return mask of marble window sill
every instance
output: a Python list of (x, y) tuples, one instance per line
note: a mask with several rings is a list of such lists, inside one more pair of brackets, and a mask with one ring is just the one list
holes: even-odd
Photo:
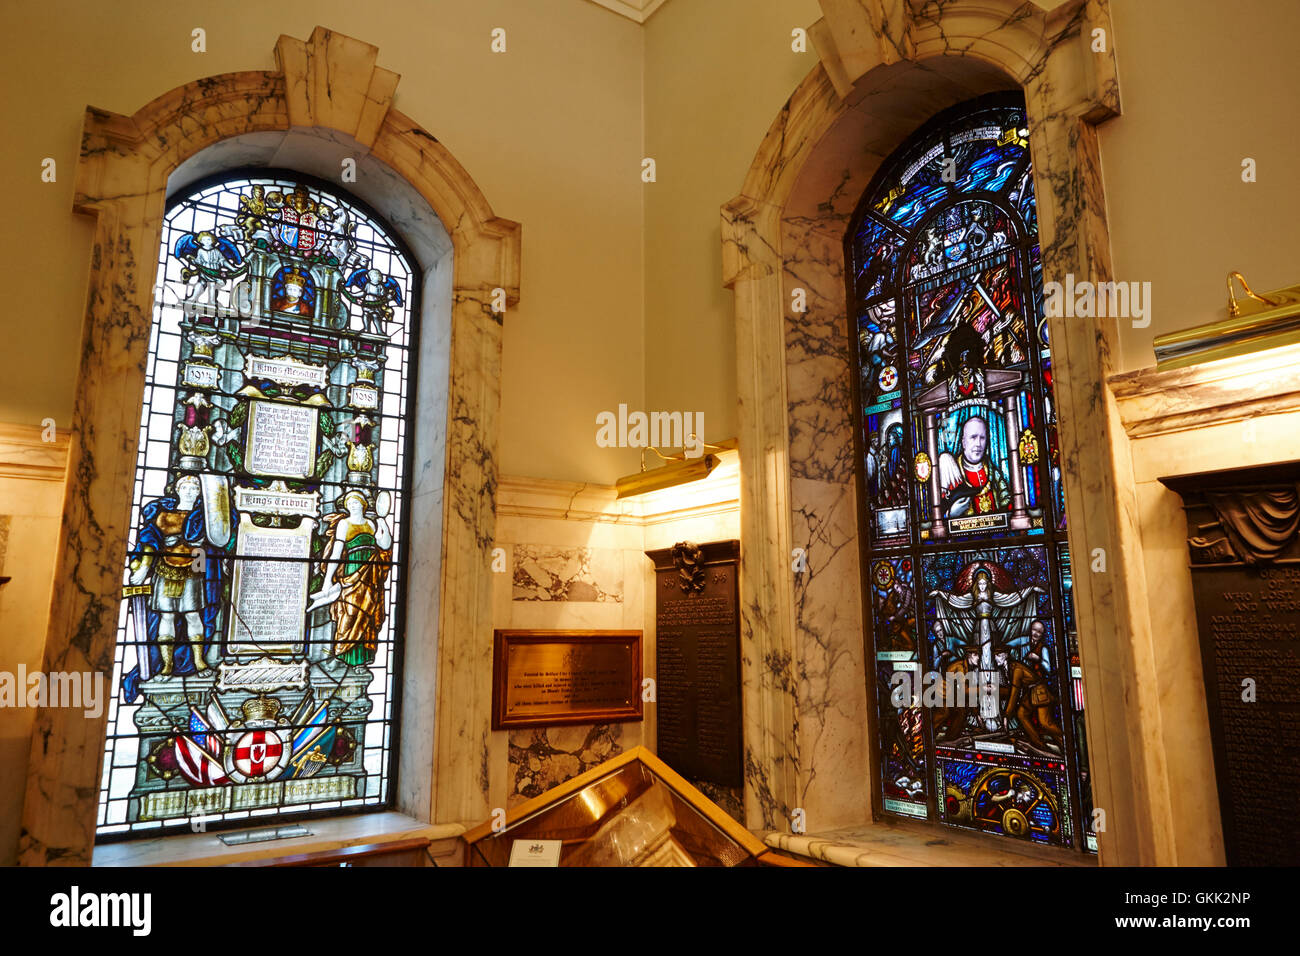
[(770, 847), (808, 858), (846, 867), (941, 866), (1080, 866), (1097, 866), (1097, 858), (1072, 851), (1027, 845), (1000, 846), (1004, 838), (968, 835), (946, 828), (939, 830), (931, 826), (889, 822), (879, 822), (802, 835), (776, 831), (758, 831), (758, 835)]
[[(289, 855), (332, 850), (357, 845), (385, 843), (420, 837), (428, 838), (431, 842), (456, 840), (468, 828), (461, 824), (426, 824), (395, 811), (305, 821), (301, 824), (310, 832), (310, 836), (237, 846), (225, 846), (215, 833), (186, 834), (133, 840), (95, 846), (92, 866), (220, 866)], [(267, 820), (249, 827), (274, 825)], [(453, 865), (460, 865), (458, 854)]]

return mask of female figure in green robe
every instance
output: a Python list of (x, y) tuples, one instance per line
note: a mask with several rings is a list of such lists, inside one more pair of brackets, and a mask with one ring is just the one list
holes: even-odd
[(313, 595), (307, 611), (329, 605), (331, 617), (336, 625), (332, 655), (347, 665), (370, 665), (376, 657), (378, 635), (385, 618), (384, 589), (392, 556), (392, 535), (383, 515), (371, 510), (364, 494), (356, 490), (346, 493), (339, 502), (340, 511), (325, 516), (327, 541), (326, 555), (321, 564), (326, 583), (320, 592)]

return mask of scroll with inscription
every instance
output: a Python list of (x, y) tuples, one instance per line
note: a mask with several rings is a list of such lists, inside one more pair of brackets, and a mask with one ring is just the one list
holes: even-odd
[(740, 543), (733, 540), (696, 545), (685, 541), (670, 548), (647, 552), (656, 567), (656, 649), (657, 755), (675, 770), (693, 781), (734, 788), (743, 786), (737, 569)]
[(1300, 463), (1162, 479), (1163, 483), (1182, 496), (1187, 516), (1190, 560), (1227, 863), (1236, 866), (1300, 864), (1300, 534)]
[(305, 478), (312, 474), (316, 458), (318, 410), (313, 407), (262, 401), (251, 401), (248, 419), (248, 447), (246, 459), (246, 469), (253, 475)]

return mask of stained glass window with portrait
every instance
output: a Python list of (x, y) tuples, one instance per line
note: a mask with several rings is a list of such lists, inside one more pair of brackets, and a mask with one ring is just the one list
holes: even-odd
[(415, 262), (390, 230), (363, 204), (324, 182), (263, 169), (198, 183), (170, 202), (162, 226), (131, 517), (98, 818), (99, 837), (270, 822), (286, 817), (373, 809), (390, 804), (400, 650), (409, 421), (414, 375)]
[(1095, 851), (1079, 670), (1048, 329), (1042, 305), (1042, 271), (1025, 108), (1019, 94), (998, 94), (956, 106), (926, 123), (884, 162), (859, 206), (845, 240), (850, 316), (856, 352), (863, 560), (866, 568), (879, 749), (879, 801), (883, 812), (1048, 845)]

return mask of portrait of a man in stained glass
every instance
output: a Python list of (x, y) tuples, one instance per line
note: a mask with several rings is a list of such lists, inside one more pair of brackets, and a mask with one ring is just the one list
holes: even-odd
[(1004, 510), (1009, 502), (1008, 485), (1000, 470), (993, 466), (989, 454), (989, 422), (979, 415), (971, 415), (962, 423), (957, 448), (941, 453), (939, 461), (939, 479), (943, 494), (943, 508), (946, 516), (959, 517), (971, 514), (982, 515)]
[(311, 277), (297, 267), (287, 267), (276, 273), (271, 306), (273, 311), (309, 318), (314, 315), (315, 284)]

